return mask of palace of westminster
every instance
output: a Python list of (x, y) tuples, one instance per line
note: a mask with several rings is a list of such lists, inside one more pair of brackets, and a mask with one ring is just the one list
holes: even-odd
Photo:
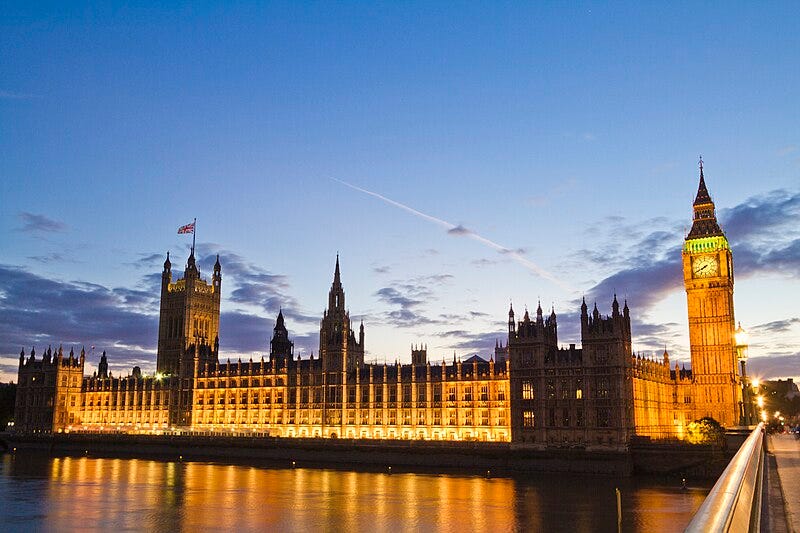
[(682, 438), (690, 422), (709, 415), (726, 427), (737, 425), (742, 404), (734, 343), (733, 266), (729, 244), (716, 219), (714, 204), (707, 190), (701, 166), (693, 223), (682, 250), (690, 332), (691, 370), (671, 365), (667, 351), (658, 359), (643, 358), (633, 353), (629, 307), (613, 299), (610, 316), (581, 304), (581, 347), (558, 348), (556, 312), (544, 317), (541, 308), (517, 321), (513, 308), (508, 312), (508, 339), (488, 361), (475, 355), (466, 361), (431, 363), (426, 348), (412, 349), (410, 364), (368, 364), (364, 362), (365, 333), (363, 323), (355, 330), (346, 308), (338, 258), (320, 329), (318, 357), (296, 359), (282, 313), (278, 315), (267, 360), (221, 363), (218, 336), (222, 274), (218, 257), (209, 283), (201, 279), (192, 248), (182, 279), (174, 280), (168, 253), (162, 274), (160, 314), (156, 375), (144, 376), (137, 369), (128, 377), (110, 377), (104, 351), (96, 375), (84, 376), (85, 353), (55, 351), (20, 353), (15, 429), (24, 432), (108, 431), (137, 433), (190, 432), (288, 437), (509, 441), (521, 446), (542, 447), (626, 448), (634, 436), (661, 439)]

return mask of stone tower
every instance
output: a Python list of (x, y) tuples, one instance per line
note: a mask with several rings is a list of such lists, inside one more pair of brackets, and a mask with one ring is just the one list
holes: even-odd
[(712, 417), (726, 427), (738, 424), (739, 387), (733, 334), (735, 330), (733, 298), (733, 287), (734, 281), (732, 256), (729, 244), (716, 219), (715, 206), (706, 187), (701, 159), (699, 188), (693, 206), (694, 215), (692, 228), (686, 237), (682, 254), (684, 281), (687, 295), (692, 371), (695, 389), (692, 416), (696, 419), (706, 416)]
[(355, 336), (349, 314), (345, 306), (345, 296), (340, 277), (339, 259), (337, 254), (334, 278), (329, 294), (329, 302), (320, 324), (320, 343), (319, 352), (324, 371), (349, 371), (364, 367), (364, 327), (362, 322), (360, 326), (358, 340)]
[(289, 338), (283, 314), (282, 315), (282, 308), (279, 312), (273, 332), (273, 336), (270, 342), (270, 361), (278, 368), (286, 368), (292, 364), (293, 360), (293, 343)]
[(188, 377), (194, 374), (195, 357), (200, 368), (205, 363), (216, 363), (218, 358), (221, 279), (221, 267), (218, 255), (214, 267), (211, 285), (202, 279), (192, 250), (187, 262), (183, 278), (173, 282), (169, 254), (164, 264), (162, 275), (157, 366), (157, 371), (164, 374), (177, 374)]

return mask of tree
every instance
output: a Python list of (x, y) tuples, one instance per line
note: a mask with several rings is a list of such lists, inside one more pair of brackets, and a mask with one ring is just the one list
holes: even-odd
[(710, 417), (704, 417), (689, 424), (687, 431), (687, 441), (692, 444), (723, 445), (725, 432), (723, 427), (714, 419)]

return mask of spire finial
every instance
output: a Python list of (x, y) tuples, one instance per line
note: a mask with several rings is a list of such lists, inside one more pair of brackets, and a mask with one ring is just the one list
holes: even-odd
[(702, 155), (700, 155), (699, 158), (699, 167), (702, 174), (703, 168), (703, 162)]

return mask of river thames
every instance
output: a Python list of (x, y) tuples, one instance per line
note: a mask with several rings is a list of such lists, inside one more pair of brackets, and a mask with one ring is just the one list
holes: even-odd
[(0, 457), (0, 506), (4, 531), (132, 530), (136, 531), (616, 531), (615, 486), (622, 490), (623, 531), (682, 531), (710, 488), (690, 485), (686, 491), (675, 481), (559, 474), (511, 478), (456, 474), (397, 473), (305, 468), (280, 468), (199, 462), (175, 462), (158, 460), (81, 457), (51, 457), (44, 454), (19, 453)]

